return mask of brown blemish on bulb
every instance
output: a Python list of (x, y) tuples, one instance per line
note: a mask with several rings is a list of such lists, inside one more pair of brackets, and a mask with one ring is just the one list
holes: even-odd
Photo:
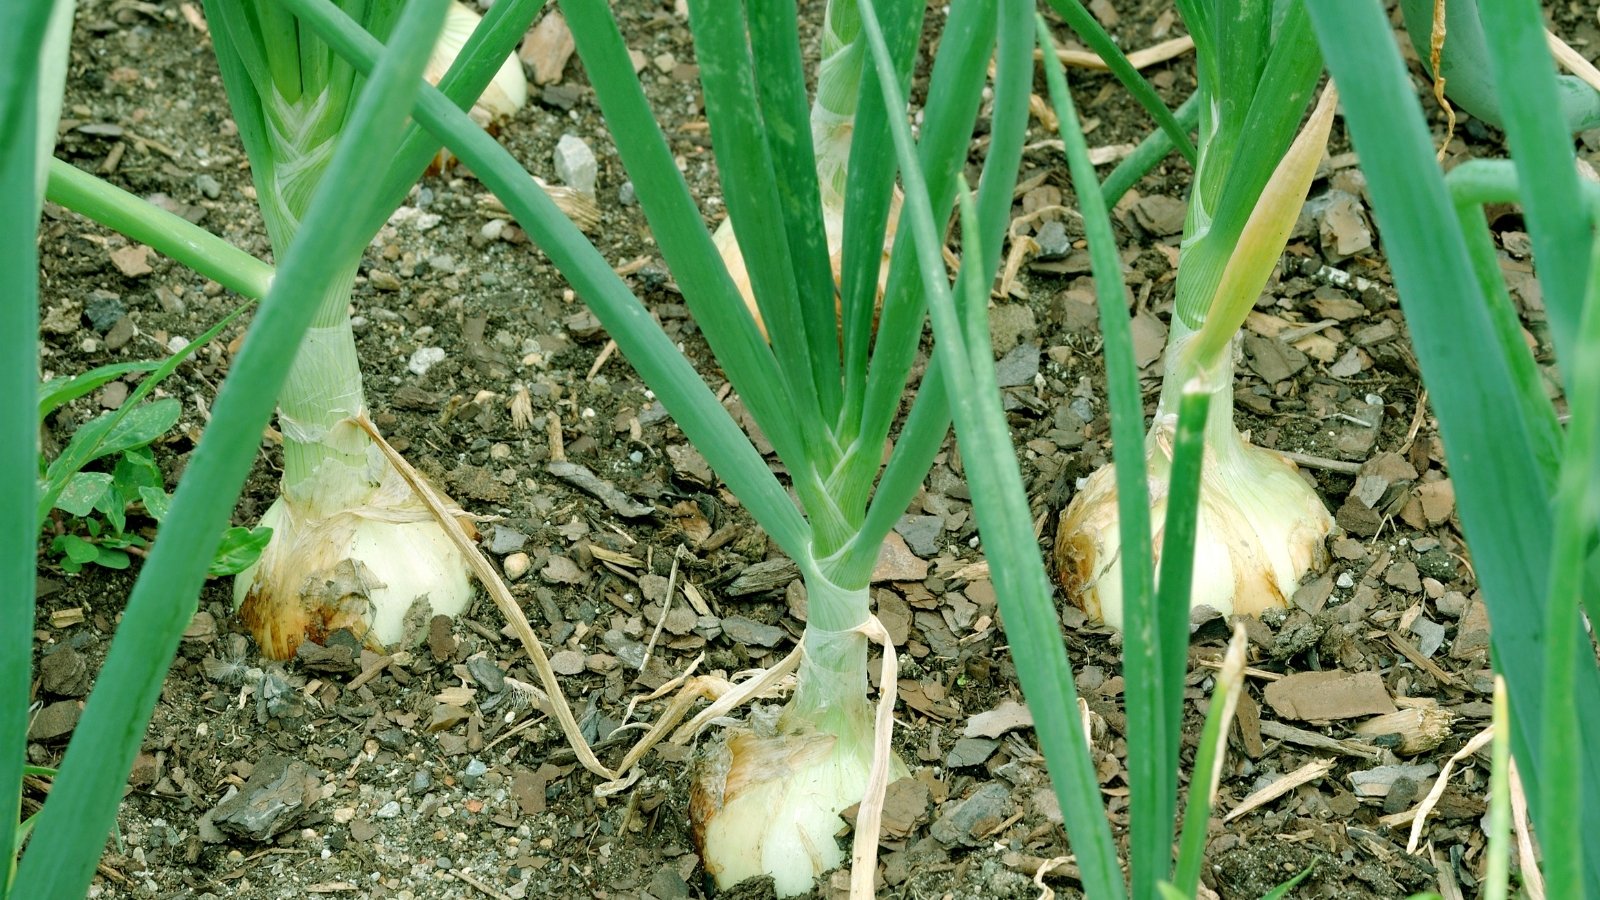
[(305, 639), (324, 645), (329, 636), (340, 630), (346, 630), (360, 638), (368, 634), (367, 618), (371, 592), (384, 587), (359, 560), (343, 559), (330, 568), (308, 575), (298, 590), (282, 585), (264, 584), (260, 578), (252, 585), (239, 609), (239, 615), (267, 658), (281, 660), (295, 656), (299, 644)]

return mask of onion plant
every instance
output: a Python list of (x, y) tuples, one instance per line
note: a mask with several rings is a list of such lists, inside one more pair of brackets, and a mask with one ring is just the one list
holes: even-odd
[[(302, 639), (324, 640), (335, 629), (349, 629), (379, 649), (417, 635), (432, 615), (461, 613), (472, 597), (464, 560), (418, 497), (350, 419), (365, 413), (366, 403), (351, 324), (350, 293), (362, 254), (358, 247), (320, 292), (318, 311), (279, 398), (278, 425), (283, 437), (282, 493), (261, 518), (274, 534), (259, 563), (236, 578), (235, 605), (266, 655), (290, 657)], [(278, 2), (212, 2), (205, 5), (232, 111), (248, 155), (262, 217), (275, 250), (281, 254), (295, 238), (312, 195), (326, 173), (333, 145), (352, 111), (360, 76), (315, 35), (301, 31)], [(346, 4), (366, 30), (385, 38), (401, 4), (363, 1)], [(473, 13), (453, 6), (446, 40), (457, 46), (471, 29)], [(496, 72), (511, 74), (509, 90), (492, 84), (503, 105), (526, 95), (515, 61)]]
[[(881, 151), (888, 119), (904, 112), (885, 108), (874, 69), (833, 67), (819, 86), (821, 104), (859, 80), (853, 140), (843, 180), (819, 186), (817, 160), (828, 158), (828, 144), (813, 144), (795, 10), (787, 5), (691, 0), (690, 17), (724, 199), (770, 348), (710, 240), (630, 69), (615, 25), (598, 5), (574, 4), (567, 11), (580, 53), (658, 243), (717, 359), (784, 465), (800, 509), (724, 412), (706, 416), (663, 391), (630, 354), (676, 419), (779, 547), (798, 564), (807, 593), (808, 617), (795, 696), (774, 718), (757, 716), (716, 740), (699, 767), (691, 804), (706, 869), (725, 887), (758, 873), (772, 875), (782, 896), (808, 891), (816, 875), (844, 859), (833, 838), (840, 810), (862, 799), (872, 765), (873, 734), (866, 694), (868, 583), (883, 540), (918, 488), (948, 430), (949, 414), (937, 361), (925, 377), (886, 463), (883, 454), (923, 332), (924, 294), (912, 253), (898, 247), (892, 258), (875, 338), (873, 328), (886, 223), (891, 217), (894, 162)], [(1004, 49), (1028, 38), (990, 2), (953, 7), (933, 67), (919, 150), (938, 217), (948, 218), (984, 84), (983, 69), (998, 40)], [(1007, 219), (1020, 154), (1027, 95), (1026, 69), (1012, 63), (995, 76), (994, 137), (980, 186), (978, 231), (997, 243)], [(883, 14), (895, 64), (891, 79), (903, 90), (921, 29), (922, 3), (892, 3)], [(843, 189), (837, 306), (824, 196)], [(998, 264), (998, 254), (967, 254), (966, 262), (988, 284)], [(626, 353), (623, 323), (596, 309)], [(829, 10), (837, 26), (841, 4)]]
[[(1308, 0), (1314, 26), (1346, 98), (1345, 119), (1368, 180), (1373, 205), (1450, 466), (1461, 521), (1490, 619), (1492, 656), (1508, 687), (1512, 746), (1542, 848), (1548, 897), (1600, 897), (1600, 757), (1600, 672), (1583, 613), (1592, 620), (1600, 577), (1597, 531), (1600, 524), (1600, 450), (1597, 446), (1600, 378), (1600, 265), (1596, 262), (1597, 188), (1578, 176), (1563, 96), (1547, 49), (1540, 7), (1530, 0), (1477, 4), (1483, 42), (1464, 62), (1492, 79), (1512, 160), (1472, 162), (1442, 175), (1422, 114), (1380, 4), (1371, 0)], [(1563, 425), (1547, 395), (1501, 274), (1482, 206), (1519, 202), (1532, 240), (1549, 328), (1570, 418)]]
[[(361, 175), (372, 154), (399, 153), (402, 124), (446, 8), (440, 0), (408, 4), (392, 28), (391, 44), (369, 84), (345, 122), (328, 166), (326, 189), (315, 191), (302, 212), (299, 237), (284, 250), (270, 289), (212, 409), (212, 418), (186, 469), (161, 532), (135, 586), (106, 659), (9, 890), (15, 897), (68, 897), (85, 895), (130, 768), (183, 630), (194, 614), (199, 589), (251, 464), (286, 366), (315, 312), (321, 286), (335, 280), (376, 229), (362, 226), (385, 217), (386, 181)], [(51, 4), (25, 4), (18, 26), (0, 31), (0, 177), (16, 188), (2, 195), (12, 214), (1, 216), (0, 253), (7, 254), (0, 274), (7, 286), (5, 370), (15, 421), (31, 421), (34, 399), (37, 324), (34, 189), (36, 183), (37, 38)], [(9, 799), (0, 818), (0, 846), (14, 847), (31, 654), (34, 528), (31, 516), (11, 516), (5, 532), (3, 634), (22, 643), (0, 654), (5, 728), (0, 729), (0, 787)], [(5, 435), (7, 497), (30, 509), (37, 492), (30, 457), (38, 452), (33, 428), (19, 428)]]
[[(1089, 240), (1105, 347), (1114, 465), (1095, 473), (1064, 516), (1055, 550), (1059, 566), (1065, 542), (1088, 539), (1090, 552), (1101, 551), (1092, 579), (1068, 577), (1067, 587), (1117, 600), (1122, 614), (1130, 742), (1142, 749), (1129, 757), (1130, 811), (1128, 862), (1133, 896), (1190, 896), (1197, 889), (1211, 803), (1244, 662), (1238, 634), (1215, 690), (1190, 784), (1176, 864), (1171, 854), (1178, 791), (1179, 743), (1191, 602), (1218, 605), (1216, 585), (1206, 570), (1251, 563), (1263, 536), (1248, 517), (1283, 514), (1229, 498), (1240, 470), (1284, 465), (1245, 444), (1231, 425), (1231, 339), (1278, 258), (1320, 157), (1333, 111), (1330, 91), (1297, 138), (1294, 134), (1319, 69), (1314, 54), (1290, 75), (1288, 54), (1307, 51), (1304, 12), (1291, 3), (1270, 52), (1264, 43), (1274, 28), (1265, 5), (1225, 18), (1212, 7), (1186, 7), (1198, 44), (1216, 54), (1215, 31), (1231, 30), (1231, 42), (1258, 41), (1254, 55), (1233, 53), (1230, 88), (1220, 87), (1214, 70), (1184, 107), (1199, 106), (1200, 139), (1166, 375), (1156, 421), (1146, 436), (1120, 269), (1104, 204), (1129, 182), (1119, 171), (1097, 186), (1069, 94), (1043, 22), (1039, 25), (1046, 71)], [(1167, 147), (1183, 148), (1182, 116), (1169, 115), (1131, 67), (1114, 63), (1111, 70), (1132, 81), (1135, 94), (1157, 120)], [(1079, 4), (1058, 3), (1063, 18), (1106, 58), (1120, 61), (1120, 52)], [(1120, 895), (1119, 884), (1088, 886), (1091, 897)], [(1086, 507), (1097, 520), (1089, 536), (1082, 531)], [(1184, 272), (1185, 258), (1210, 263)]]
[[(1285, 457), (1249, 444), (1232, 424), (1233, 339), (1275, 266), (1303, 201), (1324, 143), (1313, 138), (1298, 157), (1290, 155), (1291, 143), (1322, 68), (1303, 3), (1287, 2), (1278, 18), (1270, 1), (1242, 3), (1233, 11), (1193, 0), (1177, 4), (1195, 41), (1199, 119), (1196, 164), (1178, 266), (1175, 303), (1165, 357), (1162, 397), (1145, 441), (1152, 513), (1165, 509), (1178, 401), (1185, 384), (1203, 377), (1213, 394), (1207, 424), (1207, 451), (1214, 463), (1202, 483), (1192, 605), (1208, 605), (1227, 615), (1284, 606), (1306, 572), (1326, 563), (1325, 539), (1333, 520), (1321, 500)], [(1069, 597), (1096, 619), (1121, 628), (1125, 618), (1117, 496), (1121, 488), (1109, 466), (1091, 475), (1062, 514), (1056, 545), (1057, 570)], [(1071, 25), (1115, 57), (1116, 51), (1078, 0), (1051, 0)], [(1170, 133), (1178, 127), (1137, 73), (1125, 65), (1115, 69)], [(1333, 108), (1312, 120), (1325, 137)]]

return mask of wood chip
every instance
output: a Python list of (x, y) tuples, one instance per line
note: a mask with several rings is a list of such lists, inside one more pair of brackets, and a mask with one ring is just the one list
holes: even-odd
[(141, 277), (149, 274), (153, 271), (148, 259), (150, 248), (143, 245), (135, 244), (110, 251), (110, 262), (125, 276), (131, 278)]
[(978, 713), (969, 718), (963, 730), (963, 737), (977, 737), (998, 738), (1010, 731), (1020, 728), (1032, 727), (1034, 721), (1028, 707), (1014, 701), (1007, 700), (990, 710)]
[(590, 553), (597, 559), (629, 568), (642, 568), (645, 562), (628, 554), (617, 552), (596, 544), (590, 544), (588, 548)]
[(1376, 759), (1381, 755), (1379, 751), (1368, 746), (1342, 741), (1317, 733), (1298, 728), (1274, 721), (1261, 721), (1261, 734), (1277, 739), (1302, 746), (1370, 760)]
[(1271, 784), (1249, 795), (1236, 807), (1223, 817), (1223, 822), (1229, 822), (1292, 791), (1300, 786), (1319, 780), (1332, 770), (1334, 763), (1331, 759), (1313, 761), (1292, 772), (1282, 776)]
[(1268, 685), (1262, 693), (1266, 702), (1281, 717), (1306, 721), (1328, 721), (1395, 712), (1395, 708), (1380, 675), (1375, 672), (1352, 673), (1340, 670), (1296, 673)]
[(55, 628), (62, 628), (82, 623), (86, 619), (82, 606), (53, 610), (50, 617), (51, 626)]
[(1397, 632), (1389, 631), (1388, 636), (1391, 642), (1401, 654), (1420, 669), (1427, 672), (1441, 683), (1455, 688), (1465, 690), (1465, 686), (1458, 677), (1442, 668), (1420, 652), (1410, 641)]
[(587, 467), (569, 462), (551, 460), (546, 467), (549, 473), (595, 496), (614, 512), (624, 517), (635, 518), (651, 515), (657, 511), (653, 506), (635, 501), (619, 490), (609, 482), (598, 477)]

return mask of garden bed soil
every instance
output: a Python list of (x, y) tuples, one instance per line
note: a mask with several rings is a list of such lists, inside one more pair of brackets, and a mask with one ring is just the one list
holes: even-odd
[[(1467, 758), (1424, 831), (1424, 850), (1406, 854), (1407, 827), (1388, 818), (1414, 808), (1445, 761), (1490, 722), (1487, 623), (1455, 516), (1443, 454), (1343, 127), (1338, 125), (1309, 208), (1243, 337), (1237, 420), (1256, 443), (1315, 458), (1304, 470), (1340, 523), (1329, 569), (1297, 593), (1289, 610), (1247, 623), (1252, 669), (1224, 768), (1203, 883), (1222, 898), (1253, 898), (1310, 867), (1294, 898), (1391, 898), (1454, 884), (1469, 898), (1483, 869), (1487, 752)], [(761, 883), (718, 895), (706, 882), (688, 835), (688, 750), (663, 745), (628, 790), (602, 799), (540, 703), (513, 685), (538, 681), (499, 612), (482, 593), (462, 618), (436, 621), (422, 644), (386, 658), (339, 643), (281, 665), (262, 660), (231, 610), (229, 582), (208, 584), (153, 715), (92, 897), (537, 897), (630, 900), (769, 895)], [(632, 703), (704, 656), (701, 670), (732, 672), (777, 662), (799, 639), (803, 602), (791, 573), (744, 594), (737, 579), (778, 552), (710, 472), (552, 266), (460, 167), (426, 178), (369, 247), (355, 293), (356, 332), (374, 418), (409, 459), (482, 520), (483, 541), (565, 674), (563, 689), (608, 763), (639, 733), (617, 731)], [(1070, 852), (1032, 730), (968, 736), (971, 717), (1022, 701), (980, 552), (959, 454), (948, 444), (894, 539), (896, 553), (873, 595), (902, 660), (894, 742), (915, 779), (898, 790), (883, 844), (881, 897), (1036, 899), (1040, 865)], [(84, 1), (79, 7), (59, 156), (184, 215), (264, 259), (271, 257), (197, 4)], [(1033, 119), (1015, 212), (1036, 250), (990, 314), (1009, 416), (1045, 552), (1077, 481), (1110, 459), (1100, 343), (1081, 227), (1054, 132)], [(162, 354), (202, 332), (242, 301), (183, 268), (51, 204), (43, 222), (41, 367), (47, 376)], [(497, 136), (534, 173), (553, 181), (552, 151), (563, 133), (579, 136), (598, 157), (599, 246), (714, 387), (724, 384), (657, 251), (575, 57)], [(112, 638), (137, 569), (67, 575), (44, 556), (36, 629), (37, 703), (30, 763), (55, 764)], [(619, 23), (709, 226), (722, 217), (686, 20), (670, 3), (622, 3)], [(1172, 158), (1116, 207), (1148, 411), (1154, 405), (1189, 168)], [(1094, 752), (1110, 817), (1125, 839), (1127, 753), (1118, 639), (1063, 603), (1063, 632), (1093, 724)], [(183, 420), (155, 449), (170, 479), (181, 473), (242, 332), (234, 328), (159, 389), (183, 402)], [(1138, 140), (1147, 120), (1107, 75), (1072, 73), (1092, 147), (1115, 148)], [(1183, 761), (1188, 772), (1227, 627), (1218, 619), (1196, 629), (1186, 696)], [(1545, 361), (1550, 348), (1520, 220), (1509, 210), (1495, 221), (1504, 267)], [(1354, 728), (1389, 705), (1441, 710), (1439, 740), (1409, 755)], [(290, 819), (218, 830), (215, 808), (233, 792), (275, 785), (304, 802)], [(1181, 33), (1164, 4), (1099, 2), (1095, 11), (1129, 49)], [(565, 456), (655, 512), (629, 518), (548, 471), (556, 422)], [(269, 433), (234, 518), (252, 524), (275, 496), (281, 453)], [(78, 424), (127, 397), (117, 382), (50, 418), (45, 439), (59, 446)], [(1447, 163), (1503, 153), (1498, 136), (1467, 120), (1450, 143)], [(1236, 818), (1223, 819), (1253, 792), (1318, 761), (1326, 773)], [(1146, 71), (1172, 105), (1194, 89), (1189, 56)], [(1294, 677), (1315, 671), (1347, 690), (1345, 706), (1309, 711), (1295, 703), (1332, 692)], [(674, 560), (714, 623), (683, 614), (691, 598), (665, 588)], [(1070, 865), (1043, 877), (1059, 896), (1077, 896)], [(665, 700), (632, 706), (633, 721), (653, 721)], [(1562, 32), (1579, 44), (1597, 37), (1592, 20)], [(842, 896), (838, 877), (821, 882), (817, 896)], [(665, 615), (647, 666), (637, 665)], [(45, 797), (30, 781), (28, 810)]]

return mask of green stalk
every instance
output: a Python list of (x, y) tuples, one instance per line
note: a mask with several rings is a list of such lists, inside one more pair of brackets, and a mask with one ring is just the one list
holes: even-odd
[[(1579, 332), (1574, 338), (1568, 381), (1571, 414), (1555, 498), (1555, 515), (1545, 627), (1548, 635), (1586, 635), (1580, 609), (1586, 556), (1596, 528), (1600, 526), (1600, 482), (1593, 477), (1600, 462), (1600, 238), (1593, 238)], [(1585, 751), (1573, 738), (1579, 733), (1580, 708), (1569, 702), (1550, 702), (1545, 705), (1542, 724), (1543, 814), (1546, 822), (1577, 823), (1583, 808), (1583, 793), (1570, 788), (1584, 779), (1580, 759)], [(1551, 897), (1583, 897), (1585, 842), (1580, 828), (1560, 827), (1540, 833), (1547, 888)], [(1581, 641), (1553, 640), (1545, 659), (1544, 694), (1550, 698), (1570, 698), (1574, 695), (1580, 665), (1594, 665), (1590, 642), (1585, 636)]]
[[(1200, 158), (1192, 190), (1177, 283), (1176, 316), (1193, 328), (1200, 328), (1239, 237), (1269, 177), (1292, 140), (1321, 71), (1321, 62), (1303, 2), (1290, 2), (1257, 80), (1248, 82), (1237, 72), (1202, 98), (1199, 146)], [(1235, 33), (1246, 44), (1255, 39), (1255, 29), (1267, 29), (1266, 21), (1252, 22), (1219, 21), (1216, 32), (1224, 45), (1233, 43)], [(1225, 97), (1215, 91), (1246, 90), (1245, 96)], [(1209, 114), (1213, 107), (1225, 108), (1229, 113), (1220, 117)], [(1254, 66), (1241, 58), (1239, 64), (1254, 72)]]
[(5, 895), (13, 873), (27, 739), (35, 601), (38, 529), (32, 516), (17, 512), (34, 509), (38, 492), (38, 430), (32, 424), (38, 389), (38, 250), (41, 48), (51, 14), (51, 3), (25, 3), (8, 16), (8, 26), (0, 29), (0, 297), (0, 407), (0, 412), (11, 425), (0, 439), (0, 500), (12, 511), (0, 526), (0, 854), (0, 895)]
[[(281, 257), (297, 236), (303, 216), (328, 167), (339, 132), (350, 111), (353, 69), (329, 65), (329, 47), (312, 33), (301, 33), (290, 11), (273, 2), (237, 3), (207, 0), (207, 14), (220, 32), (215, 46), (252, 169), (260, 208), (275, 254)], [(359, 429), (334, 427), (367, 407), (350, 321), (350, 293), (362, 251), (357, 250), (344, 262), (339, 275), (321, 288), (313, 320), (278, 399), (280, 429), (284, 437), (284, 497), (297, 504), (313, 502), (317, 518), (362, 504), (381, 478), (384, 464), (371, 462), (372, 441)], [(253, 58), (265, 58), (269, 79), (250, 69)]]
[(137, 241), (144, 243), (202, 275), (247, 298), (259, 300), (266, 295), (272, 276), (272, 268), (222, 239), (176, 215), (153, 205), (111, 184), (86, 173), (61, 160), (50, 160), (47, 198)]
[(348, 263), (338, 277), (323, 287), (317, 313), (299, 349), (278, 400), (284, 455), (283, 494), (291, 503), (302, 504), (320, 518), (361, 504), (377, 485), (387, 464), (373, 456), (373, 444), (364, 431), (339, 424), (366, 411), (363, 383), (348, 308), (356, 266)]
[(1508, 892), (1511, 850), (1510, 747), (1510, 722), (1504, 677), (1497, 672), (1495, 676), (1492, 706), (1491, 772), (1490, 776), (1488, 822), (1485, 828), (1488, 838), (1486, 853), (1488, 868), (1480, 897), (1484, 900), (1504, 900)]

